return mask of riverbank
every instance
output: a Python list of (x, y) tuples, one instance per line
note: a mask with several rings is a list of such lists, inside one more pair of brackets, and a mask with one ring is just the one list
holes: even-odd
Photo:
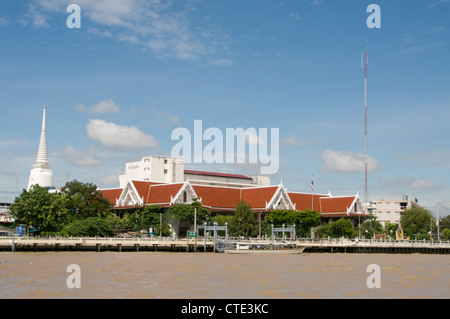
[[(173, 252), (210, 252), (215, 251), (216, 243), (210, 238), (184, 239), (162, 238), (69, 238), (62, 237), (46, 238), (38, 238), (4, 237), (0, 239), (0, 251), (94, 251), (98, 252), (107, 251), (119, 252), (132, 251), (138, 252), (143, 251), (151, 251), (156, 252), (160, 251)], [(362, 240), (351, 240), (340, 238), (342, 239), (301, 239), (290, 243), (299, 247), (305, 247), (304, 253), (374, 253), (405, 254), (417, 253), (426, 254), (450, 254), (450, 242), (406, 241)], [(258, 243), (270, 243), (270, 241), (249, 240), (245, 241), (239, 240), (239, 242)], [(229, 243), (233, 243), (233, 239), (229, 239)]]

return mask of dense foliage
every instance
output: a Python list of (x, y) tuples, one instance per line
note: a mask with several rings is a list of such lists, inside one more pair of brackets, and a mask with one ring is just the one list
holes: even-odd
[(66, 226), (73, 222), (86, 219), (90, 217), (101, 218), (105, 218), (110, 215), (109, 209), (114, 205), (105, 198), (103, 198), (102, 193), (98, 191), (96, 186), (89, 183), (85, 184), (75, 180), (64, 185), (59, 192), (49, 192), (47, 189), (34, 184), (29, 190), (23, 190), (20, 196), (16, 197), (10, 208), (11, 214), (15, 220), (15, 224), (25, 224), (38, 229), (44, 234), (50, 234), (59, 232)]
[(180, 204), (169, 207), (169, 214), (172, 219), (177, 220), (187, 220), (192, 223), (194, 223), (194, 219), (195, 213), (197, 218), (197, 225), (201, 224), (210, 219), (211, 215), (209, 211), (201, 206), (201, 201), (200, 203), (196, 197), (193, 202), (194, 203), (188, 204)]

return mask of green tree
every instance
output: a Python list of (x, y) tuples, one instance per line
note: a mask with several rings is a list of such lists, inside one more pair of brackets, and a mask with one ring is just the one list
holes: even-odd
[(321, 216), (318, 212), (307, 209), (304, 211), (299, 211), (297, 217), (298, 221), (296, 221), (297, 232), (299, 237), (309, 237), (312, 228), (316, 227), (320, 225)]
[(169, 214), (172, 219), (177, 220), (187, 220), (192, 223), (194, 222), (195, 209), (196, 209), (197, 221), (197, 225), (201, 224), (205, 221), (210, 219), (210, 213), (206, 208), (201, 207), (202, 203), (201, 204), (196, 197), (191, 204), (180, 204), (169, 207)]
[[(367, 238), (365, 239), (373, 238), (375, 234), (380, 234), (384, 233), (383, 227), (381, 223), (376, 220), (377, 219), (371, 212), (370, 215), (369, 219), (360, 225), (360, 230), (361, 236)], [(393, 236), (395, 237), (395, 232)]]
[(137, 232), (143, 229), (148, 231), (149, 228), (155, 228), (158, 237), (159, 236), (162, 228), (162, 235), (167, 236), (171, 234), (169, 225), (166, 221), (164, 216), (164, 212), (162, 208), (156, 205), (149, 205), (140, 210), (137, 211), (130, 215), (129, 216), (129, 221), (132, 229), (133, 225), (137, 226)]
[(251, 206), (246, 203), (241, 199), (238, 204), (236, 208), (235, 213), (232, 217), (229, 225), (230, 227), (230, 234), (235, 237), (236, 235), (248, 237), (255, 236), (257, 233), (257, 224), (255, 216), (252, 210), (251, 211)]
[(344, 237), (349, 238), (352, 236), (353, 232), (353, 227), (351, 223), (348, 219), (342, 217), (338, 220), (337, 221), (332, 223), (331, 228), (332, 233), (337, 237)]
[(439, 220), (439, 224), (440, 234), (441, 240), (450, 240), (450, 215), (447, 215)]
[(225, 226), (226, 223), (230, 224), (233, 222), (231, 221), (233, 217), (232, 216), (222, 215), (217, 215), (213, 217), (212, 216), (211, 221), (212, 223), (217, 222), (218, 224), (218, 226)]
[(448, 228), (446, 228), (442, 230), (441, 233), (440, 238), (441, 236), (441, 240), (450, 240), (450, 229)]
[[(412, 207), (405, 210), (401, 215), (400, 223), (402, 228), (405, 233), (413, 239), (431, 239), (429, 234), (430, 230), (430, 226), (433, 227), (436, 225), (435, 220), (432, 215), (430, 211), (425, 209), (421, 207)], [(436, 234), (436, 230), (432, 232)]]
[(41, 187), (37, 185), (33, 185), (28, 191), (24, 189), (20, 196), (16, 197), (10, 207), (11, 214), (15, 219), (17, 224), (23, 223), (32, 226), (37, 227), (44, 232), (55, 232), (62, 229), (62, 228), (68, 221), (67, 197), (63, 195), (51, 192), (46, 188)]
[(297, 236), (307, 236), (310, 232), (311, 228), (316, 227), (320, 224), (320, 213), (308, 209), (304, 211), (284, 210), (276, 210), (272, 211), (266, 216), (265, 220), (267, 221), (269, 228), (269, 234), (270, 232), (270, 228), (272, 224), (276, 227), (282, 227), (283, 223), (287, 227), (295, 224), (296, 228)]
[(93, 237), (98, 235), (101, 237), (115, 236), (114, 221), (112, 218), (98, 217), (89, 217), (82, 220), (76, 220), (64, 227), (62, 231), (65, 235), (72, 236), (86, 236)]
[(296, 211), (290, 210), (284, 210), (280, 209), (278, 210), (274, 210), (269, 213), (266, 217), (266, 218), (269, 223), (269, 225), (274, 225), (274, 227), (282, 227), (283, 224), (287, 226), (289, 225), (290, 226), (294, 224), (298, 221), (299, 216)]
[(107, 216), (111, 207), (115, 206), (108, 199), (103, 197), (102, 193), (98, 190), (97, 186), (91, 183), (84, 183), (74, 180), (66, 183), (61, 189), (61, 194), (66, 195), (68, 200), (67, 205), (73, 219), (83, 219), (89, 217), (96, 217), (100, 214), (102, 216)]
[(391, 238), (395, 239), (395, 234), (398, 229), (398, 224), (396, 223), (392, 223), (386, 220), (384, 230), (385, 234)]

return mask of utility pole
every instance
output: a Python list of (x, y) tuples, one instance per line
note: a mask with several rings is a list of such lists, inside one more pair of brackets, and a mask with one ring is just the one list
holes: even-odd
[(437, 237), (438, 241), (440, 241), (440, 237), (439, 222), (439, 209), (438, 200), (436, 200), (436, 204), (437, 220)]

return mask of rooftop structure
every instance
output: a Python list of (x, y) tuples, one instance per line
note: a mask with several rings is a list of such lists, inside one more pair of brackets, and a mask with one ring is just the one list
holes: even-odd
[(184, 169), (184, 161), (180, 158), (153, 156), (146, 156), (137, 161), (127, 162), (125, 165), (125, 170), (124, 174), (119, 175), (120, 188), (125, 187), (128, 182), (133, 180), (137, 180), (149, 182), (168, 183), (178, 183), (183, 182), (189, 179), (192, 184), (216, 186), (235, 187), (266, 186), (270, 185), (270, 179), (265, 176), (247, 176), (243, 175), (201, 171)]

